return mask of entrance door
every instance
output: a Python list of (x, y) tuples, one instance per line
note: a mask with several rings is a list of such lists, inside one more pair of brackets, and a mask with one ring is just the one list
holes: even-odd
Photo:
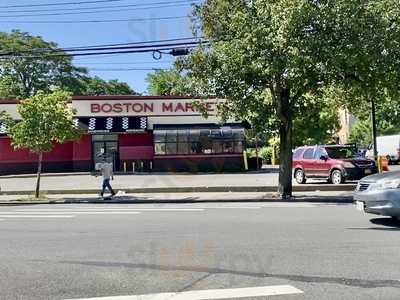
[(93, 163), (93, 169), (95, 169), (96, 164), (102, 162), (104, 158), (109, 162), (113, 163), (114, 172), (115, 171), (119, 170), (119, 164), (118, 141), (118, 134), (102, 135), (96, 135), (98, 134), (92, 136), (93, 149), (92, 153)]

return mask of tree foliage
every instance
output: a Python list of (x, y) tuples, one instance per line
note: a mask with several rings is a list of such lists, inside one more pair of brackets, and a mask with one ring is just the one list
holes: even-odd
[(158, 95), (162, 96), (169, 95), (182, 96), (195, 95), (197, 94), (196, 87), (191, 79), (187, 74), (183, 74), (178, 70), (174, 68), (168, 70), (158, 70), (153, 73), (148, 74), (146, 80), (148, 84), (148, 93), (152, 95)]
[(353, 93), (363, 91), (367, 86), (369, 91), (375, 91), (383, 88), (392, 89), (393, 83), (398, 76), (399, 49), (396, 45), (399, 41), (399, 13), (395, 0), (339, 0), (335, 1), (283, 0), (276, 1), (268, 0), (243, 1), (239, 0), (208, 0), (196, 8), (195, 15), (197, 22), (194, 27), (199, 28), (210, 43), (195, 52), (181, 63), (197, 83), (207, 87), (210, 92), (228, 100), (222, 107), (224, 114), (236, 118), (249, 120), (256, 127), (278, 131), (280, 138), (280, 158), (279, 190), (283, 197), (291, 196), (292, 128), (296, 116), (305, 116), (310, 113), (315, 97), (324, 94), (324, 89), (334, 84), (343, 85), (345, 90), (351, 89)]
[(136, 92), (132, 90), (128, 84), (124, 82), (121, 82), (117, 80), (111, 80), (107, 81), (97, 76), (93, 77), (85, 77), (81, 79), (79, 92), (78, 90), (75, 94), (84, 95), (129, 95), (136, 94)]
[[(33, 36), (25, 32), (17, 31), (13, 31), (10, 33), (0, 32), (0, 53), (6, 56), (0, 60), (0, 98), (16, 98), (25, 99), (34, 95), (40, 90), (45, 92), (49, 92), (60, 89), (70, 92), (74, 95), (135, 94), (128, 84), (117, 80), (104, 80), (98, 77), (91, 77), (87, 75), (87, 69), (75, 67), (72, 61), (72, 57), (67, 56), (63, 56), (64, 52), (58, 48), (57, 44), (49, 42), (38, 36)], [(62, 55), (54, 55), (55, 52)]]
[(50, 94), (46, 94), (45, 92), (39, 91), (36, 95), (26, 100), (22, 100), (17, 109), (21, 117), (20, 121), (11, 120), (11, 118), (3, 115), (7, 125), (7, 132), (12, 141), (12, 144), (15, 149), (28, 149), (32, 152), (38, 154), (38, 175), (36, 193), (37, 198), (39, 194), (41, 166), (42, 158), (43, 153), (50, 152), (53, 148), (55, 143), (64, 143), (71, 140), (78, 139), (80, 135), (80, 130), (75, 127), (72, 121), (74, 111), (68, 107), (67, 102), (70, 98), (70, 94), (63, 91), (56, 91)]
[[(22, 98), (30, 97), (40, 90), (49, 92), (56, 87), (62, 88), (66, 88), (66, 82), (76, 83), (75, 79), (87, 71), (82, 68), (77, 68), (72, 66), (72, 57), (49, 55), (48, 51), (60, 51), (55, 43), (45, 41), (40, 37), (36, 36), (32, 36), (27, 33), (19, 31), (13, 31), (10, 33), (0, 32), (0, 49), (3, 54), (10, 55), (0, 61), (0, 76), (12, 79), (13, 83), (18, 95)], [(38, 50), (32, 52), (32, 49)]]

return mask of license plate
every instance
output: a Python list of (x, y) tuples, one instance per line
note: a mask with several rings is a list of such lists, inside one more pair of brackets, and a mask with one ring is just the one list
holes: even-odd
[(372, 173), (371, 169), (365, 169), (365, 174), (371, 174)]
[(356, 209), (360, 211), (364, 211), (364, 203), (360, 201), (356, 201)]

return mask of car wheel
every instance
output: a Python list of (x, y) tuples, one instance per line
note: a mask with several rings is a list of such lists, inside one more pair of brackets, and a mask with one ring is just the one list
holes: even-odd
[(306, 181), (305, 175), (302, 169), (297, 169), (295, 172), (295, 179), (298, 184), (304, 184)]
[(339, 170), (333, 170), (330, 177), (330, 182), (336, 185), (344, 182), (344, 178), (341, 171)]

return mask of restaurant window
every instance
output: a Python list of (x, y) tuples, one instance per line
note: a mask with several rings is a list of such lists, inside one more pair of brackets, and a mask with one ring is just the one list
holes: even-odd
[(199, 129), (195, 128), (187, 129), (183, 128), (162, 130), (154, 130), (155, 154), (158, 155), (172, 155), (215, 154), (224, 154), (243, 153), (244, 147), (244, 129), (240, 128), (220, 127), (222, 128), (210, 129)]

